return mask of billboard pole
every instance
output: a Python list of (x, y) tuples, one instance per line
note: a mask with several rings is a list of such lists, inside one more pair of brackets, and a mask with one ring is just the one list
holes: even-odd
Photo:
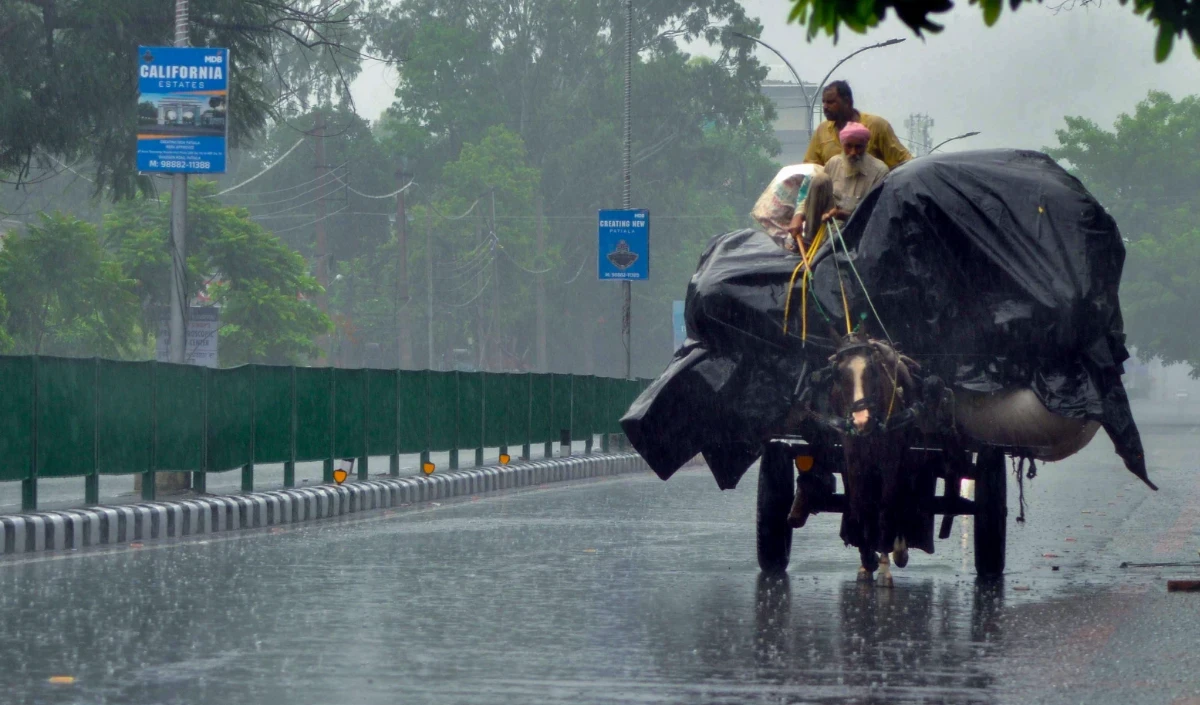
[[(176, 173), (172, 175), (171, 224), (172, 260), (170, 298), (169, 349), (169, 362), (183, 364), (186, 356), (185, 308), (187, 304), (186, 271), (186, 233), (187, 173)], [(188, 0), (175, 0), (175, 26), (174, 47), (184, 47), (188, 46)]]
[[(625, 0), (626, 28), (624, 93), (623, 128), (623, 185), (622, 208), (628, 210), (632, 208), (631, 201), (631, 103), (633, 44), (632, 36), (633, 22), (632, 0)], [(631, 370), (631, 282), (627, 280), (622, 282), (623, 303), (622, 312), (622, 334), (625, 353), (625, 379), (632, 379)]]

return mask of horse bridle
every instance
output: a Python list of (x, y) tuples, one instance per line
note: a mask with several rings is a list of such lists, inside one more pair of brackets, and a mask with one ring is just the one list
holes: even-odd
[[(872, 361), (877, 361), (880, 356), (876, 346), (870, 342), (855, 342), (837, 349), (829, 358), (829, 363), (825, 368), (814, 371), (808, 378), (809, 383), (796, 399), (796, 403), (802, 406), (807, 414), (824, 426), (840, 434), (852, 436), (867, 436), (877, 432), (881, 434), (902, 429), (913, 424), (925, 411), (925, 407), (920, 400), (912, 400), (898, 413), (892, 414), (890, 418), (881, 420), (876, 404), (867, 396), (849, 404), (844, 416), (835, 416), (819, 413), (812, 409), (810, 402), (814, 386), (825, 383), (827, 376), (836, 379), (841, 362), (850, 355), (865, 352)], [(853, 414), (862, 411), (870, 411), (869, 425), (860, 432), (853, 423)], [(919, 388), (928, 386), (927, 382), (910, 370), (910, 375)], [(940, 380), (935, 377), (927, 380), (940, 387)], [(798, 389), (803, 383), (806, 366), (798, 383)], [(894, 379), (893, 384), (899, 384), (899, 379)]]

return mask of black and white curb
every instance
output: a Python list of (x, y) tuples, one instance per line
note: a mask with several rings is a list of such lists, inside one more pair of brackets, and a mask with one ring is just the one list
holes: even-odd
[(556, 482), (608, 476), (650, 470), (643, 459), (634, 453), (541, 459), (504, 466), (490, 466), (399, 478), (387, 478), (338, 485), (323, 485), (240, 495), (210, 496), (171, 501), (0, 516), (0, 555), (81, 548), (295, 523), (408, 504)]

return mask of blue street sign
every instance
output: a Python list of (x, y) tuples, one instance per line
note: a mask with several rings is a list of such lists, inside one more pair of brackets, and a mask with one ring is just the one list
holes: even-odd
[(603, 280), (647, 280), (649, 276), (649, 239), (650, 221), (648, 209), (599, 210), (598, 245), (598, 279)]
[(672, 302), (674, 345), (673, 351), (678, 351), (684, 344), (686, 339), (685, 308), (685, 302), (676, 300)]
[(142, 47), (138, 48), (137, 165), (141, 172), (190, 173), (224, 173), (226, 165), (228, 117), (229, 51), (222, 48)]

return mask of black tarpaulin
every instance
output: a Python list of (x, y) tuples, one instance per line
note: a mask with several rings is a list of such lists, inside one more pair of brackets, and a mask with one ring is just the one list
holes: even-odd
[(689, 287), (685, 307), (689, 341), (657, 382), (638, 398), (621, 423), (634, 445), (664, 480), (697, 452), (704, 452), (721, 487), (732, 487), (760, 453), (761, 442), (777, 430), (788, 413), (804, 369), (822, 365), (829, 352), (828, 328), (823, 316), (841, 317), (843, 286), (856, 322), (869, 311), (867, 292), (883, 324), (867, 317), (868, 332), (881, 338), (885, 332), (926, 369), (964, 390), (994, 391), (1006, 386), (1029, 385), (1052, 412), (1101, 422), (1127, 466), (1137, 477), (1146, 478), (1141, 442), (1120, 377), (1126, 352), (1117, 292), (1124, 260), (1124, 247), (1114, 220), (1080, 183), (1044, 154), (1015, 149), (922, 157), (897, 168), (863, 202), (842, 231), (851, 255), (825, 247), (815, 262), (809, 309), (810, 342), (802, 348), (799, 338), (799, 281), (795, 284), (789, 333), (782, 333), (783, 311), (797, 257), (784, 252), (764, 234), (746, 230), (716, 237), (705, 252)]

